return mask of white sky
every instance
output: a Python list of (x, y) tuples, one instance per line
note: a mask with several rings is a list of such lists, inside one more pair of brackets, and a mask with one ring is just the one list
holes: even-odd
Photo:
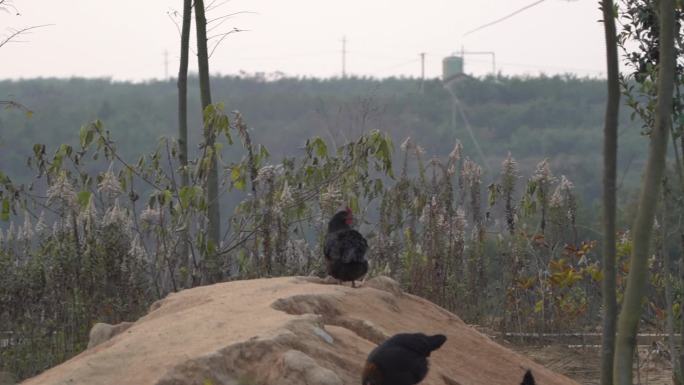
[[(464, 33), (533, 2), (529, 0), (343, 0), (231, 0), (208, 12), (208, 19), (239, 11), (251, 11), (257, 13), (236, 15), (209, 34), (221, 34), (235, 27), (249, 31), (229, 35), (215, 52), (210, 61), (210, 72), (227, 74), (281, 71), (289, 75), (324, 77), (336, 76), (341, 73), (342, 36), (347, 38), (347, 74), (381, 77), (396, 75), (420, 76), (419, 52), (426, 52), (426, 75), (433, 78), (441, 73), (441, 58), (464, 47), (466, 51), (495, 51), (498, 70), (505, 74), (574, 73), (579, 75), (601, 76), (605, 73), (604, 41), (598, 0), (548, 0), (501, 23), (464, 37)], [(22, 15), (0, 13), (0, 36), (6, 36), (9, 29), (41, 24), (55, 24), (34, 31), (17, 42), (0, 47), (0, 79), (57, 76), (111, 77), (118, 80), (140, 80), (165, 77), (164, 52), (168, 51), (169, 76), (175, 76), (178, 64), (179, 34), (167, 11), (181, 11), (182, 0), (12, 0)], [(490, 56), (466, 56), (466, 72), (480, 76), (492, 71)], [(197, 68), (194, 54), (191, 58), (191, 71)]]

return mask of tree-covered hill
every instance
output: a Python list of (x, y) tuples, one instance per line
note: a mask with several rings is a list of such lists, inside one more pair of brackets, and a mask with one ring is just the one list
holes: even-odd
[[(376, 128), (389, 132), (397, 145), (408, 135), (426, 149), (427, 156), (448, 154), (457, 139), (462, 141), (467, 155), (489, 167), (490, 175), (498, 172), (500, 161), (510, 152), (527, 172), (542, 158), (549, 158), (556, 174), (564, 174), (574, 181), (585, 202), (592, 202), (600, 196), (600, 165), (605, 92), (605, 81), (572, 77), (531, 77), (463, 78), (454, 90), (461, 104), (464, 115), (454, 107), (450, 94), (438, 79), (427, 79), (421, 92), (420, 79), (391, 78), (382, 80), (362, 78), (328, 79), (307, 79), (285, 78), (267, 80), (262, 77), (223, 77), (212, 79), (214, 100), (224, 102), (227, 110), (240, 110), (253, 130), (254, 140), (267, 146), (277, 161), (282, 155), (298, 155), (306, 138), (317, 135), (338, 145), (364, 131)], [(19, 110), (0, 111), (0, 162), (3, 170), (18, 177), (25, 173), (23, 165), (34, 143), (43, 143), (53, 147), (61, 143), (78, 141), (78, 127), (96, 118), (104, 121), (123, 154), (132, 158), (154, 148), (160, 136), (175, 136), (177, 128), (176, 84), (174, 80), (139, 83), (115, 82), (106, 79), (34, 79), (0, 82), (0, 99), (10, 99), (25, 105), (35, 113), (29, 118)], [(627, 187), (638, 181), (646, 144), (639, 132), (639, 124), (629, 121), (629, 111), (624, 107), (621, 118), (620, 159), (620, 176)], [(191, 78), (189, 98), (191, 131), (190, 148), (196, 148), (201, 133), (200, 104), (196, 78)], [(469, 123), (487, 161), (481, 159), (467, 130), (465, 120)], [(242, 156), (237, 146), (235, 156)]]

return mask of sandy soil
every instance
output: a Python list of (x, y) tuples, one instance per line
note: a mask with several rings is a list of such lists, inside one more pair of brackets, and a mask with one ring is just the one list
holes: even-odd
[(577, 383), (538, 364), (521, 354), (501, 346), (462, 322), (457, 316), (423, 299), (401, 292), (394, 281), (381, 277), (365, 282), (361, 288), (327, 284), (318, 279), (286, 277), (233, 282), (192, 289), (173, 294), (154, 304), (148, 314), (120, 333), (64, 363), (24, 382), (30, 385), (103, 384), (126, 384), (277, 385), (325, 385), (360, 384), (361, 367), (369, 351), (388, 336), (398, 332), (415, 331), (447, 334), (447, 343), (431, 356), (431, 371), (423, 385), (466, 385), (519, 384), (525, 369), (531, 368), (540, 385), (569, 385)]

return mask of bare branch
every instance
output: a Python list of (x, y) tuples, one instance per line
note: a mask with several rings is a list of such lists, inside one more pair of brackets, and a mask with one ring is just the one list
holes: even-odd
[[(42, 25), (39, 25), (21, 28), (22, 29), (14, 30), (10, 29), (10, 35), (1, 41), (0, 42), (0, 47), (1, 47), (10, 42), (11, 42), (17, 37), (21, 35), (28, 34), (30, 30), (31, 31), (35, 29), (41, 28), (43, 27), (52, 26), (55, 24), (46, 24)], [(20, 41), (18, 42), (22, 42), (24, 41)]]
[(216, 49), (225, 38), (229, 35), (233, 33), (249, 31), (247, 30), (242, 30), (235, 28), (234, 29), (228, 32), (221, 34), (212, 36), (207, 39), (207, 41), (218, 37), (219, 39), (214, 46), (209, 54), (209, 57), (211, 57)]
[(177, 18), (179, 14), (178, 11), (172, 9), (172, 10), (166, 12), (169, 19), (173, 22), (177, 29), (179, 36), (181, 36), (181, 29), (178, 22), (175, 18), (176, 16)]
[(26, 106), (20, 103), (10, 100), (0, 100), (0, 106), (5, 106), (6, 109), (18, 109), (30, 116), (33, 114), (33, 111), (31, 110)]
[[(230, 17), (224, 17), (226, 18), (222, 18), (222, 20), (216, 24), (212, 26), (213, 27), (207, 29), (208, 32), (215, 30), (223, 25), (226, 21), (230, 20)], [(255, 13), (253, 12), (244, 12), (247, 13)], [(215, 19), (213, 20), (219, 20), (217, 19), (219, 18)]]
[[(180, 12), (172, 8), (170, 8), (170, 10), (166, 12), (169, 18), (174, 24), (178, 32), (178, 35), (181, 36), (182, 34), (181, 27), (179, 23), (176, 19), (176, 17), (180, 17)], [(190, 48), (191, 52), (196, 55), (196, 51), (194, 49)], [(193, 3), (193, 8), (194, 6), (194, 1)]]
[(207, 21), (207, 25), (211, 24), (213, 22), (220, 20), (224, 20), (240, 14), (258, 14), (257, 12), (249, 11), (240, 11), (228, 14), (227, 14)]
[[(218, 28), (223, 25), (226, 21), (230, 20), (230, 16), (233, 16), (232, 15), (228, 15), (214, 19), (212, 19), (212, 21), (216, 21), (221, 20), (216, 24), (209, 28), (208, 29), (207, 31), (210, 32)], [(238, 13), (242, 13), (259, 14), (255, 12), (246, 11), (242, 12), (238, 12)], [(207, 25), (210, 23), (208, 21)]]
[(0, 10), (2, 10), (9, 13), (8, 9), (11, 9), (16, 15), (20, 15), (19, 10), (14, 5), (12, 1), (4, 0), (0, 0)]
[(233, 29), (225, 33), (222, 33), (210, 36), (207, 37), (207, 41), (209, 41), (216, 38), (222, 38), (227, 35), (234, 33), (247, 31), (249, 30), (242, 30), (237, 28), (233, 28)]
[(205, 7), (206, 11), (209, 12), (214, 9), (218, 8), (233, 0), (226, 0), (218, 4), (214, 5), (215, 4), (217, 0), (213, 0)]

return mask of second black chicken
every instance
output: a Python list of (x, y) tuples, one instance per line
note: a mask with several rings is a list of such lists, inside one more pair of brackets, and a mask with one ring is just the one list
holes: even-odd
[(362, 385), (416, 385), (426, 377), (429, 367), (428, 358), (433, 351), (439, 349), (447, 340), (446, 336), (439, 334), (431, 336), (421, 333), (401, 333), (393, 336), (375, 348), (368, 356), (362, 375)]
[(328, 275), (343, 282), (348, 281), (352, 281), (352, 287), (355, 287), (355, 281), (359, 279), (368, 272), (368, 261), (365, 256), (368, 249), (368, 245), (366, 239), (357, 231), (351, 228), (353, 221), (352, 210), (348, 208), (336, 213), (329, 222), (328, 229), (325, 240), (324, 253)]

